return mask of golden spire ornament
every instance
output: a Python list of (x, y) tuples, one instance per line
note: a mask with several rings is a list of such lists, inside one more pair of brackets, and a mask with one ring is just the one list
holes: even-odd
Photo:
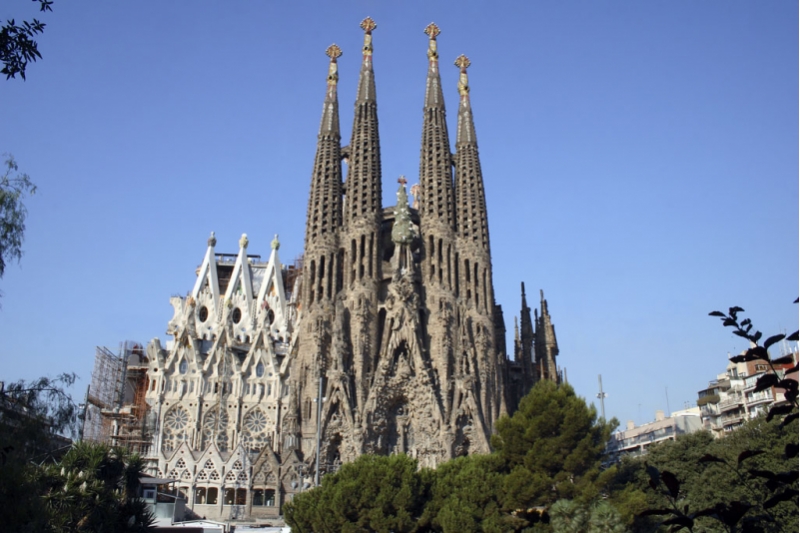
[(427, 54), (430, 61), (438, 60), (438, 56), (436, 38), (441, 32), (439, 28), (435, 23), (432, 22), (425, 28), (424, 33), (429, 36), (429, 48)]
[(467, 56), (462, 54), (455, 60), (454, 64), (460, 69), (460, 73), (458, 85), (458, 91), (461, 96), (467, 96), (469, 92), (469, 87), (467, 73), (467, 69), (471, 64), (471, 63)]
[(342, 52), (339, 46), (334, 43), (329, 46), (326, 50), (325, 54), (331, 58), (329, 68), (328, 81), (329, 85), (336, 85), (338, 82), (338, 71), (337, 58), (341, 56)]
[(360, 24), (360, 27), (364, 30), (365, 34), (364, 38), (363, 55), (366, 56), (372, 55), (373, 50), (372, 43), (372, 32), (378, 27), (374, 20), (370, 17), (366, 17)]

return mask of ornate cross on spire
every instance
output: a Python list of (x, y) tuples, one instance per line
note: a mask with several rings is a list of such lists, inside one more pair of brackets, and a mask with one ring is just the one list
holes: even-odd
[(377, 25), (371, 17), (367, 17), (360, 23), (360, 27), (365, 31), (363, 51), (363, 55), (366, 56), (372, 55), (373, 50), (372, 43), (372, 31), (376, 29)]
[(337, 58), (341, 56), (342, 52), (339, 46), (334, 43), (329, 46), (326, 50), (326, 55), (328, 55), (331, 59), (329, 67), (328, 81), (329, 85), (336, 85), (338, 82), (338, 71)]
[(441, 32), (437, 25), (435, 23), (431, 22), (424, 30), (424, 34), (425, 32), (430, 38), (435, 40), (436, 38)]
[(360, 24), (360, 26), (366, 33), (370, 33), (378, 27), (374, 20), (370, 17), (366, 17)]
[(334, 43), (327, 48), (325, 53), (330, 57), (332, 61), (337, 61), (335, 60), (343, 54), (339, 46)]
[(402, 175), (398, 178), (397, 182), (403, 185), (405, 185), (407, 184), (407, 180), (404, 175)]
[(433, 61), (438, 60), (438, 56), (436, 38), (441, 32), (437, 25), (432, 22), (425, 28), (424, 32), (429, 36), (429, 49), (427, 53), (429, 60)]
[(469, 89), (467, 73), (467, 69), (471, 64), (471, 63), (467, 56), (462, 54), (455, 60), (454, 64), (460, 69), (460, 73), (458, 85), (458, 90), (461, 96), (467, 96), (469, 92)]

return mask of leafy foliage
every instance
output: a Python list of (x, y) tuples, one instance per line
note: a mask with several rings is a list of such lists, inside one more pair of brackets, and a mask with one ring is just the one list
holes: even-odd
[(6, 264), (13, 259), (19, 260), (22, 255), (22, 243), (24, 238), (25, 224), (27, 210), (23, 202), (24, 195), (36, 193), (36, 187), (31, 181), (28, 175), (18, 173), (18, 166), (12, 155), (6, 155), (5, 172), (0, 177), (0, 278), (4, 275)]
[(610, 504), (606, 501), (599, 501), (592, 505), (582, 505), (570, 500), (559, 500), (549, 508), (549, 512), (553, 533), (625, 533), (626, 529), (619, 512)]
[(364, 455), (352, 463), (346, 464), (334, 475), (324, 476), (321, 487), (297, 495), (284, 508), (285, 520), (295, 532), (341, 532), (345, 533), (361, 531), (390, 532), (413, 532), (418, 530), (418, 520), (422, 514), (428, 487), (427, 473), (418, 473), (416, 460), (404, 455), (382, 456)]
[[(640, 520), (655, 516), (668, 518), (660, 523), (674, 531), (703, 527), (705, 531), (747, 532), (798, 531), (798, 488), (797, 435), (798, 383), (778, 370), (795, 361), (791, 356), (770, 359), (767, 349), (784, 338), (782, 334), (769, 337), (761, 344), (762, 333), (754, 329), (750, 319), (739, 319), (742, 307), (731, 307), (727, 314), (717, 311), (709, 314), (721, 318), (724, 326), (733, 328), (733, 333), (748, 340), (751, 346), (746, 352), (730, 359), (735, 363), (760, 360), (768, 363), (773, 372), (758, 378), (754, 392), (780, 386), (783, 390), (786, 403), (773, 405), (765, 418), (751, 421), (731, 435), (715, 441), (703, 434), (684, 437), (651, 449), (644, 467), (652, 493), (660, 495), (662, 501), (650, 501), (650, 508), (639, 514)], [(797, 341), (796, 331), (788, 339)], [(798, 372), (796, 363), (789, 373)]]
[(539, 382), (523, 400), (512, 417), (499, 420), (496, 427), (497, 433), (491, 442), (504, 462), (508, 475), (505, 480), (505, 491), (508, 496), (507, 505), (518, 507), (549, 505), (560, 499), (578, 500), (579, 504), (592, 501), (599, 495), (601, 488), (613, 479), (614, 471), (601, 471), (601, 460), (611, 433), (618, 423), (614, 418), (609, 422), (598, 420), (595, 408), (587, 406), (584, 400), (578, 397), (568, 384), (558, 386), (550, 382)]
[[(18, 73), (22, 79), (26, 80), (26, 69), (29, 62), (34, 62), (42, 57), (38, 49), (38, 43), (34, 40), (37, 34), (42, 34), (46, 25), (34, 18), (31, 22), (23, 21), (18, 26), (13, 18), (9, 20), (0, 29), (0, 61), (4, 65), (0, 73), (5, 74), (7, 79), (15, 78)], [(40, 12), (52, 11), (53, 0), (32, 0), (39, 3)]]
[(139, 477), (143, 471), (143, 461), (136, 455), (129, 455), (124, 451), (93, 443), (78, 443), (72, 447), (59, 464), (49, 465), (38, 473), (44, 492), (42, 496), (49, 516), (48, 530), (52, 531), (77, 533), (103, 531), (132, 532), (144, 532), (150, 529), (154, 520), (144, 501), (136, 498), (139, 485)]
[(132, 532), (146, 531), (153, 522), (144, 502), (136, 498), (143, 466), (141, 458), (103, 445), (80, 443), (70, 446), (69, 441), (58, 434), (74, 434), (78, 420), (77, 407), (65, 390), (76, 380), (75, 374), (66, 374), (53, 378), (42, 378), (30, 382), (19, 381), (0, 388), (0, 503), (0, 523), (4, 532), (70, 532), (109, 531)]
[(506, 531), (527, 524), (524, 519), (516, 518), (504, 508), (504, 487), (503, 460), (496, 454), (485, 456), (473, 456), (461, 457), (440, 465), (433, 474), (433, 481), (428, 502), (425, 509), (425, 522), (430, 522), (431, 529), (448, 533), (491, 531)]
[[(774, 386), (785, 389), (784, 395), (789, 405), (774, 405), (769, 412), (768, 417), (770, 421), (774, 416), (787, 415), (784, 419), (784, 425), (798, 418), (798, 381), (779, 375), (776, 366), (794, 363), (792, 356), (787, 356), (771, 359), (768, 353), (769, 347), (784, 339), (798, 341), (798, 330), (787, 337), (783, 334), (772, 335), (764, 341), (763, 345), (759, 344), (763, 334), (757, 330), (753, 331), (753, 324), (749, 318), (739, 319), (739, 313), (745, 312), (743, 308), (736, 306), (730, 308), (727, 315), (719, 311), (712, 311), (709, 316), (719, 317), (725, 327), (731, 327), (735, 335), (747, 339), (752, 346), (742, 354), (732, 357), (730, 361), (737, 363), (760, 360), (769, 364), (772, 372), (761, 377), (757, 382), (754, 392), (766, 390)], [(798, 372), (798, 364), (796, 364), (787, 373)]]
[(552, 532), (547, 508), (558, 499), (569, 498), (586, 513), (588, 527), (597, 523), (597, 531), (622, 532), (621, 517), (609, 504), (595, 505), (600, 494), (615, 476), (616, 469), (601, 471), (601, 462), (606, 443), (616, 422), (598, 421), (595, 411), (567, 385), (540, 382), (531, 391), (513, 417), (500, 420), (494, 442), (497, 451), (489, 455), (461, 457), (440, 465), (435, 471), (417, 469), (417, 461), (402, 455), (388, 457), (364, 456), (324, 479), (321, 487), (299, 495), (285, 507), (285, 518), (293, 530), (302, 532), (349, 531), (432, 531), (445, 533), (527, 531)]

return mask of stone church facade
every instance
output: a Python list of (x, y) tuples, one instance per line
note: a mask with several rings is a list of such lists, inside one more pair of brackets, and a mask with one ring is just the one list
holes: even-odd
[(460, 71), (455, 152), (451, 151), (439, 70), (436, 24), (427, 26), (428, 58), (418, 185), (407, 191), (405, 179), (398, 180), (396, 206), (383, 207), (380, 147), (372, 38), (375, 22), (363, 20), (364, 42), (350, 143), (342, 145), (337, 94), (339, 47), (331, 45), (326, 92), (310, 186), (303, 264), (287, 267), (280, 262), (277, 235), (268, 260), (248, 253), (248, 238), (243, 234), (237, 254), (218, 254), (213, 232), (191, 293), (170, 299), (175, 313), (167, 328), (173, 339), (164, 347), (156, 338), (147, 346), (147, 405), (157, 428), (148, 458), (154, 474), (175, 479), (196, 514), (212, 518), (275, 517), (284, 501), (318, 482), (318, 477), (363, 454), (407, 453), (427, 468), (460, 455), (490, 452), (490, 439), (496, 419), (511, 412), (537, 379), (562, 380), (556, 361), (558, 349), (545, 299), (532, 320), (523, 285), (520, 325), (515, 327), (514, 360), (507, 359), (502, 308), (495, 303), (486, 201), (469, 91), (468, 59), (461, 55), (455, 62)]

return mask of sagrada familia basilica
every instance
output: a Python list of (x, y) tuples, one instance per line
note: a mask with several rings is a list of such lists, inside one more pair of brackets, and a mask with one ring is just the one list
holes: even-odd
[(532, 319), (523, 285), (519, 327), (515, 324), (514, 357), (507, 357), (503, 311), (495, 302), (486, 201), (468, 80), (469, 59), (462, 55), (454, 63), (460, 70), (455, 151), (451, 151), (437, 46), (438, 26), (429, 24), (419, 183), (408, 192), (404, 178), (398, 180), (396, 206), (382, 207), (382, 176), (372, 38), (376, 25), (369, 17), (362, 22), (364, 41), (350, 144), (342, 145), (337, 91), (339, 46), (330, 45), (327, 85), (310, 186), (303, 265), (286, 267), (279, 259), (279, 242), (276, 236), (268, 262), (248, 253), (248, 238), (242, 235), (237, 254), (218, 253), (213, 232), (190, 295), (170, 299), (175, 311), (167, 330), (175, 339), (163, 347), (155, 338), (140, 359), (146, 373), (145, 400), (155, 427), (147, 456), (154, 475), (174, 479), (197, 514), (211, 518), (277, 516), (281, 505), (318, 482), (320, 476), (363, 454), (407, 453), (427, 468), (461, 455), (490, 452), (490, 438), (497, 418), (513, 412), (521, 399), (537, 380), (562, 380), (556, 361), (558, 346), (545, 299)]

